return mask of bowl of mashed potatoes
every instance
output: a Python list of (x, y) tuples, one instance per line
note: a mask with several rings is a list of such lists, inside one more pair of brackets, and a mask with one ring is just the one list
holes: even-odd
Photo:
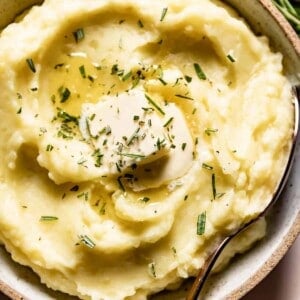
[[(0, 285), (4, 293), (15, 299), (65, 299), (72, 297), (83, 299), (183, 299), (186, 292), (181, 283), (196, 275), (220, 240), (260, 214), (273, 196), (284, 172), (293, 146), (296, 120), (292, 85), (299, 83), (299, 39), (269, 1), (166, 0), (162, 1), (104, 0), (47, 0), (23, 12), (33, 1), (2, 1), (3, 29), (0, 35), (0, 154), (0, 222), (1, 260)], [(298, 152), (287, 190), (270, 215), (256, 223), (230, 244), (214, 269), (220, 273), (212, 278), (206, 293), (207, 299), (239, 298), (267, 274), (285, 252), (284, 245), (291, 245), (299, 230), (299, 186), (294, 185), (300, 170)], [(253, 249), (228, 265), (232, 257), (249, 249)], [(15, 20), (16, 12), (21, 13)]]

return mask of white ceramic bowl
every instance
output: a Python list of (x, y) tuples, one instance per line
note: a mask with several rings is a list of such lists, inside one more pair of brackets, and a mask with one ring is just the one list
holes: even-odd
[[(298, 136), (295, 161), (286, 189), (268, 217), (268, 235), (250, 251), (235, 259), (229, 267), (221, 273), (212, 277), (208, 283), (205, 299), (239, 299), (263, 279), (274, 267), (284, 255), (300, 232), (300, 187), (299, 183), (300, 177), (300, 139)], [(228, 3), (238, 10), (251, 26), (256, 33), (268, 36), (272, 47), (283, 54), (285, 74), (293, 84), (300, 84), (300, 40), (281, 14), (274, 8), (270, 0), (227, 0)], [(0, 246), (0, 290), (13, 299), (33, 299), (37, 300), (52, 299), (75, 299), (66, 295), (52, 291), (41, 284), (38, 278), (32, 271), (13, 262), (4, 248)], [(0, 0), (0, 28), (12, 21), (15, 15), (34, 3), (40, 3), (42, 0)], [(182, 298), (182, 294), (178, 293), (170, 299)]]

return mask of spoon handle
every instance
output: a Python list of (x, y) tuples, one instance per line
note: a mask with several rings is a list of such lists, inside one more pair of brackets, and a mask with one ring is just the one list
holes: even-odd
[(192, 285), (186, 298), (186, 300), (194, 300), (198, 299), (198, 300), (202, 299), (200, 294), (204, 285), (204, 284), (214, 265), (220, 255), (225, 247), (228, 243), (231, 240), (232, 236), (230, 236), (223, 239), (223, 240), (208, 258), (205, 262), (198, 274)]

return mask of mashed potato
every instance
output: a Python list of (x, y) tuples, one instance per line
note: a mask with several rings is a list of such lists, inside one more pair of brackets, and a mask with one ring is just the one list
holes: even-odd
[[(33, 269), (47, 286), (86, 299), (142, 299), (179, 282), (184, 278), (195, 275), (220, 239), (260, 213), (271, 198), (284, 169), (289, 151), (293, 125), (293, 108), (289, 83), (282, 73), (281, 54), (271, 52), (266, 38), (254, 35), (236, 13), (219, 1), (197, 0), (136, 1), (132, 0), (46, 0), (42, 6), (33, 8), (20, 22), (8, 26), (0, 35), (0, 200), (0, 239), (16, 261)], [(243, 251), (265, 234), (265, 223), (261, 221), (232, 251)]]

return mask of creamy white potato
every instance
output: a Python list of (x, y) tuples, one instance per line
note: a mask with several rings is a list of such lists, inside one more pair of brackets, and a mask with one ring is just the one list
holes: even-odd
[[(125, 0), (46, 0), (42, 6), (33, 8), (20, 22), (12, 24), (2, 31), (0, 38), (0, 238), (15, 261), (31, 267), (48, 287), (86, 299), (143, 299), (194, 275), (222, 237), (259, 214), (271, 198), (283, 172), (289, 152), (293, 125), (293, 108), (289, 84), (282, 72), (282, 54), (272, 52), (265, 37), (256, 37), (235, 12), (219, 1), (197, 0)], [(234, 245), (230, 253), (243, 251), (265, 234), (265, 223), (261, 222)], [(226, 254), (223, 263), (229, 260)]]

